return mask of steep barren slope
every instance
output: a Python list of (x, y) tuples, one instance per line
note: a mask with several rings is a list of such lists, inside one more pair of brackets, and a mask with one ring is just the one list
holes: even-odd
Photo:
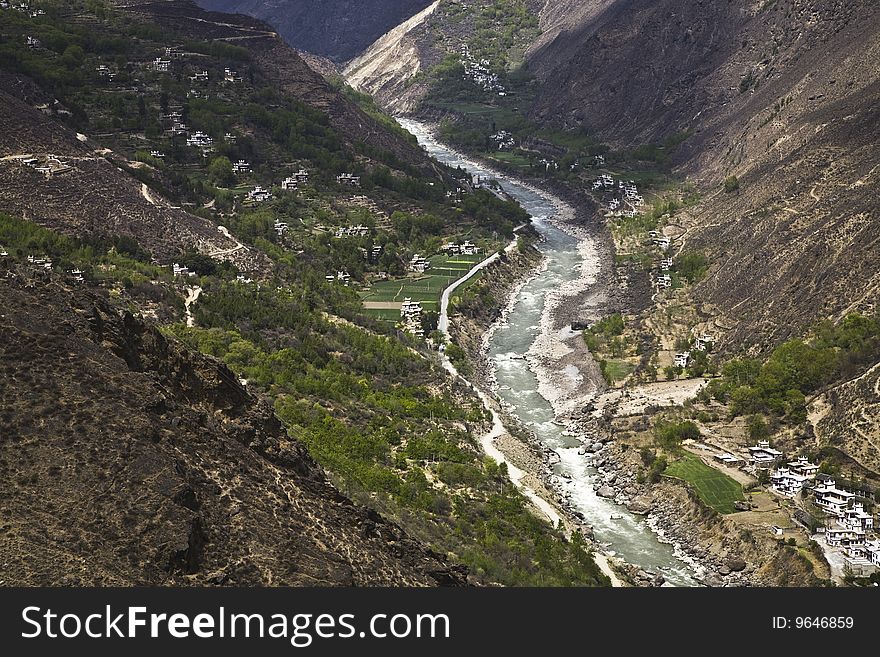
[(0, 276), (0, 369), (0, 467), (6, 484), (0, 494), (0, 583), (7, 585), (209, 585), (426, 585), (463, 583), (466, 577), (375, 514), (341, 497), (300, 444), (289, 438), (268, 405), (249, 394), (222, 363), (191, 353), (94, 293), (66, 287), (59, 280), (35, 279), (23, 269)]
[(275, 26), (288, 43), (299, 49), (324, 56), (338, 62), (343, 62), (355, 56), (381, 35), (429, 5), (432, 0), (199, 0), (198, 4), (207, 9), (224, 12), (245, 14), (259, 18)]
[[(539, 95), (531, 114), (539, 121), (570, 127), (583, 125), (618, 147), (629, 148), (689, 131), (693, 132), (676, 155), (680, 175), (693, 177), (708, 197), (683, 218), (686, 245), (709, 251), (715, 264), (708, 279), (695, 290), (695, 297), (723, 315), (720, 324), (731, 326), (730, 343), (766, 346), (820, 318), (833, 318), (852, 310), (870, 311), (878, 299), (879, 232), (873, 217), (877, 209), (880, 72), (880, 14), (875, 3), (852, 0), (829, 2), (794, 0), (766, 3), (651, 2), (620, 0), (589, 17), (576, 28), (562, 32), (535, 50), (528, 64), (540, 79)], [(735, 174), (741, 182), (738, 194), (724, 194), (718, 191), (723, 178)]]

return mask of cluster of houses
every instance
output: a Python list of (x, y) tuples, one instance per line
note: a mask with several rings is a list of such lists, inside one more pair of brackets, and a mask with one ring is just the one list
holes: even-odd
[(369, 227), (360, 224), (356, 226), (339, 227), (335, 234), (335, 238), (340, 239), (347, 237), (366, 237), (369, 233)]
[(48, 178), (52, 176), (70, 171), (73, 167), (65, 162), (55, 155), (50, 154), (41, 160), (35, 157), (26, 157), (20, 160), (25, 165), (44, 175)]
[(408, 266), (408, 271), (419, 273), (423, 273), (427, 271), (431, 265), (429, 260), (419, 254), (415, 254), (412, 258)]
[(401, 306), (401, 322), (407, 331), (418, 337), (424, 337), (424, 330), (422, 326), (422, 317), (423, 309), (421, 303), (413, 301), (407, 296)]
[(343, 173), (338, 175), (336, 179), (338, 184), (345, 186), (354, 187), (360, 187), (361, 183), (361, 178), (350, 173)]
[(51, 259), (45, 255), (37, 257), (32, 255), (28, 255), (26, 259), (28, 264), (36, 268), (46, 270), (51, 270), (53, 266)]
[(469, 80), (485, 92), (496, 93), (500, 96), (507, 96), (507, 89), (501, 83), (498, 75), (491, 71), (491, 62), (486, 59), (477, 60), (472, 54), (468, 45), (463, 43), (460, 51), (461, 55), (461, 59), (464, 69), (464, 79)]
[[(810, 499), (815, 506), (826, 514), (826, 525), (818, 529), (828, 547), (842, 550), (846, 564), (856, 575), (868, 575), (880, 569), (880, 538), (873, 534), (876, 528), (875, 517), (866, 508), (858, 493), (840, 487), (833, 477), (819, 473), (819, 466), (803, 456), (781, 465), (782, 452), (771, 447), (769, 441), (763, 440), (748, 448), (749, 454), (748, 467), (753, 470), (774, 468), (770, 475), (770, 490), (783, 497), (796, 498), (805, 490), (810, 490)], [(730, 454), (716, 454), (714, 458), (728, 465), (736, 466), (742, 464), (742, 460)]]
[[(705, 334), (695, 338), (693, 349), (696, 351), (707, 351), (715, 342), (715, 337)], [(676, 367), (687, 368), (692, 358), (692, 351), (683, 351), (674, 353), (673, 363)], [(665, 276), (667, 281), (669, 276)]]
[(477, 246), (469, 240), (459, 243), (448, 242), (440, 248), (441, 252), (449, 256), (460, 255), (472, 256), (480, 254), (480, 247)]
[[(28, 265), (33, 268), (43, 272), (52, 271), (53, 267), (53, 261), (46, 255), (39, 256), (29, 255), (26, 259)], [(67, 270), (67, 272), (75, 282), (80, 283), (84, 282), (84, 272), (77, 268), (71, 270)], [(10, 253), (4, 248), (0, 247), (0, 258), (8, 258)]]
[(242, 81), (241, 75), (235, 71), (227, 67), (224, 71), (224, 82), (229, 83), (238, 83)]
[(516, 147), (516, 143), (512, 134), (505, 130), (501, 130), (489, 136), (490, 141), (496, 149), (501, 151), (514, 149)]
[(28, 13), (31, 18), (47, 14), (43, 9), (31, 9), (30, 4), (28, 3), (21, 2), (17, 4), (10, 2), (7, 0), (0, 0), (0, 9), (7, 9), (24, 13)]
[(615, 194), (608, 201), (606, 207), (610, 214), (620, 214), (628, 218), (635, 217), (639, 208), (644, 205), (644, 198), (639, 193), (634, 181), (615, 181), (610, 174), (601, 174), (592, 184), (592, 191)]
[(240, 159), (232, 164), (233, 172), (237, 174), (248, 173), (251, 171), (251, 165), (246, 160)]

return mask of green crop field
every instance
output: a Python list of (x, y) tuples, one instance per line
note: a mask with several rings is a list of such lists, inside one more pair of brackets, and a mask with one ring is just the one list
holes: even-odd
[[(403, 302), (406, 297), (416, 301), (420, 301), (426, 311), (439, 311), (439, 303), (443, 290), (470, 271), (475, 264), (486, 257), (478, 254), (477, 256), (435, 256), (431, 258), (431, 268), (423, 275), (378, 282), (360, 295), (364, 302)], [(368, 309), (366, 314), (390, 321), (393, 311)]]
[(685, 454), (681, 459), (670, 464), (664, 474), (671, 477), (685, 481), (691, 485), (703, 502), (720, 513), (724, 514), (735, 512), (734, 502), (744, 499), (741, 485), (723, 473), (705, 464), (695, 455)]

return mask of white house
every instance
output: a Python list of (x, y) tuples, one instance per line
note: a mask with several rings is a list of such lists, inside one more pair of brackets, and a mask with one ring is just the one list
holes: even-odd
[(266, 201), (271, 200), (272, 196), (271, 192), (258, 185), (254, 187), (254, 189), (248, 192), (248, 200), (260, 203)]
[(664, 289), (671, 288), (672, 284), (672, 278), (667, 274), (663, 274), (657, 277), (657, 286)]
[(166, 60), (158, 57), (151, 63), (151, 67), (154, 71), (161, 72), (166, 72), (170, 69), (171, 62), (170, 60)]
[(873, 565), (880, 566), (880, 540), (876, 540), (866, 541), (865, 548), (866, 557), (870, 560)]
[(752, 463), (759, 465), (770, 465), (782, 456), (781, 452), (770, 447), (769, 440), (758, 441), (757, 445), (748, 448)]
[(480, 253), (480, 248), (475, 245), (471, 241), (467, 240), (460, 245), (460, 250), (463, 255), (476, 255)]
[(661, 259), (660, 264), (660, 268), (663, 272), (672, 269), (674, 262), (673, 258), (665, 258)]
[(819, 470), (819, 466), (810, 462), (804, 455), (792, 462), (788, 462), (788, 466), (791, 470), (811, 479), (815, 478)]
[(289, 224), (285, 222), (277, 221), (274, 224), (274, 229), (277, 233), (279, 237), (283, 235), (289, 228)]
[(844, 518), (840, 522), (845, 526), (855, 529), (860, 529), (867, 531), (874, 529), (874, 520), (872, 515), (864, 511), (864, 505), (860, 502), (855, 502), (852, 507), (846, 510)]
[(205, 147), (209, 147), (213, 145), (213, 139), (205, 133), (201, 131), (196, 131), (195, 133), (187, 138), (187, 146)]
[(718, 453), (713, 456), (718, 461), (729, 466), (735, 466), (741, 463), (742, 459), (739, 458), (732, 454), (728, 453)]
[(864, 545), (866, 541), (866, 534), (864, 530), (838, 526), (827, 527), (825, 531), (825, 539), (828, 545), (834, 547), (849, 547), (853, 546)]
[(251, 171), (251, 167), (249, 163), (244, 160), (240, 159), (232, 165), (234, 173), (246, 173)]
[(691, 357), (690, 352), (681, 352), (675, 354), (674, 359), (674, 363), (676, 367), (686, 368), (687, 367)]
[(430, 261), (418, 254), (415, 254), (411, 260), (409, 264), (409, 270), (413, 272), (422, 273), (426, 272), (430, 267)]
[(356, 176), (350, 173), (344, 173), (337, 176), (337, 183), (345, 186), (358, 187), (361, 185), (361, 180), (360, 176)]
[(188, 268), (177, 263), (173, 263), (172, 267), (174, 276), (183, 276), (192, 277), (196, 276), (196, 273), (189, 270)]
[(708, 349), (710, 345), (714, 345), (715, 341), (714, 337), (709, 335), (703, 335), (696, 338), (695, 343), (695, 350), (704, 351)]
[(241, 82), (241, 76), (235, 71), (229, 68), (225, 68), (224, 73), (224, 82), (235, 83)]
[(838, 489), (834, 480), (831, 480), (817, 485), (814, 490), (814, 500), (816, 505), (828, 513), (839, 518), (844, 518), (847, 510), (850, 504), (855, 498), (855, 494), (849, 491)]
[(780, 467), (771, 474), (771, 488), (779, 494), (788, 497), (796, 497), (811, 478), (795, 472), (787, 467)]

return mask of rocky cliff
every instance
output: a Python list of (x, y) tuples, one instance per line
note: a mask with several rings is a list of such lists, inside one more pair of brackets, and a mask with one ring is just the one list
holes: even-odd
[(97, 294), (20, 270), (4, 270), (0, 279), (0, 332), (0, 468), (6, 483), (0, 496), (0, 584), (15, 585), (427, 585), (464, 583), (467, 575), (427, 550), (373, 512), (353, 504), (334, 489), (300, 443), (288, 436), (268, 405), (248, 392), (222, 363), (192, 353)]

